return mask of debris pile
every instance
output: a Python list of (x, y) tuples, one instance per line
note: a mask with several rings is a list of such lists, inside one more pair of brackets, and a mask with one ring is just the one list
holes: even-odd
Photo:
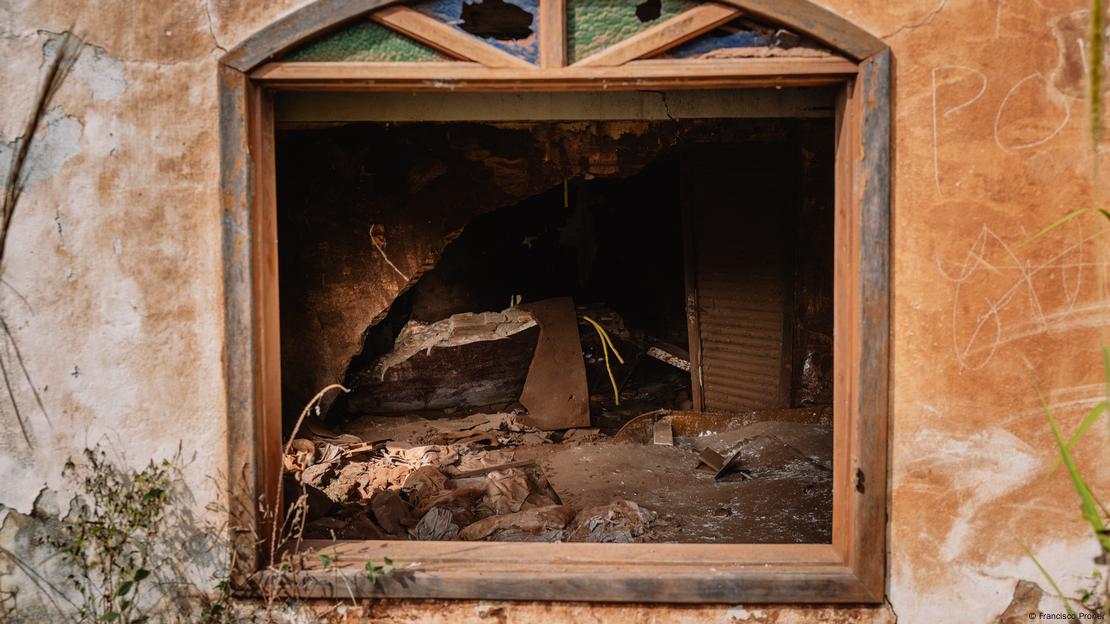
[(609, 505), (578, 510), (564, 504), (535, 459), (516, 458), (518, 451), (559, 441), (573, 443), (597, 439), (597, 429), (572, 429), (557, 435), (522, 424), (516, 413), (476, 414), (463, 419), (430, 421), (393, 428), (393, 433), (407, 432), (417, 444), (386, 440), (367, 442), (349, 435), (340, 440), (314, 435), (293, 440), (284, 459), (288, 492), (303, 497), (306, 507), (305, 539), (371, 539), (622, 542), (649, 542), (656, 514), (629, 500), (615, 500)]

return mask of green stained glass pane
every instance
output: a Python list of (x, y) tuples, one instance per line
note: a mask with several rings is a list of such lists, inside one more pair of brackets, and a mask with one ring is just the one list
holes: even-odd
[(567, 28), (568, 62), (574, 63), (698, 5), (697, 0), (646, 0), (639, 2), (632, 0), (567, 0)]
[(307, 43), (287, 54), (282, 60), (286, 61), (317, 62), (421, 62), (451, 60), (437, 51), (405, 36), (368, 20), (353, 23), (313, 41)]

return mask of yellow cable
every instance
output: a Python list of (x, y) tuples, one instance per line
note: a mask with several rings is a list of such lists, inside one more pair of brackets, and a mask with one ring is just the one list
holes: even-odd
[(624, 361), (605, 330), (600, 324), (588, 316), (581, 317), (591, 324), (598, 333), (602, 348), (606, 367), (611, 383), (614, 394), (614, 405), (619, 405), (619, 391), (611, 367), (608, 353), (611, 349), (620, 364), (624, 365)]

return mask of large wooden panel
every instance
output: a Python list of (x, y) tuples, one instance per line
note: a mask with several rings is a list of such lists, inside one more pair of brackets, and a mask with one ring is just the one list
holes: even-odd
[(791, 301), (788, 277), (793, 239), (790, 228), (795, 210), (792, 188), (797, 179), (796, 158), (792, 160), (787, 149), (752, 144), (745, 148), (688, 157), (684, 162), (683, 177), (687, 231), (687, 296), (695, 409), (715, 411), (736, 411), (754, 408), (779, 408), (789, 406)]

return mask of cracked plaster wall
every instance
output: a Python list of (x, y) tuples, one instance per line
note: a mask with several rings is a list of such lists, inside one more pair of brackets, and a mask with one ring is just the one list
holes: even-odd
[[(1100, 222), (1078, 221), (1029, 246), (1020, 243), (1040, 226), (1091, 200), (1081, 56), (1085, 0), (819, 0), (825, 6), (888, 41), (896, 58), (893, 296), (891, 549), (888, 608), (866, 609), (638, 606), (409, 601), (373, 607), (375, 616), (398, 621), (675, 621), (748, 622), (857, 621), (990, 622), (1007, 606), (1016, 578), (1041, 579), (1018, 545), (1026, 541), (1066, 587), (1075, 587), (1096, 551), (1078, 522), (1073, 497), (1062, 475), (1043, 478), (1055, 457), (1031, 385), (1037, 379), (1069, 430), (1101, 394), (1097, 350), (1108, 307), (1098, 299)], [(134, 464), (170, 455), (181, 443), (193, 464), (189, 484), (202, 507), (216, 495), (210, 477), (225, 467), (215, 62), (225, 49), (304, 2), (297, 0), (256, 3), (215, 0), (75, 3), (62, 0), (0, 0), (0, 142), (9, 148), (21, 125), (55, 33), (76, 22), (87, 32), (90, 46), (55, 102), (12, 233), (0, 291), (0, 309), (19, 344), (50, 419), (38, 411), (22, 379), (15, 386), (35, 448), (23, 444), (7, 403), (0, 410), (0, 515), (28, 512), (42, 490), (65, 497), (62, 464), (82, 448), (100, 441)], [(1097, 427), (1079, 454), (1092, 467), (1108, 441), (1105, 428)], [(1103, 461), (1095, 479), (1104, 492), (1110, 481)], [(1102, 171), (1110, 170), (1103, 144)]]

